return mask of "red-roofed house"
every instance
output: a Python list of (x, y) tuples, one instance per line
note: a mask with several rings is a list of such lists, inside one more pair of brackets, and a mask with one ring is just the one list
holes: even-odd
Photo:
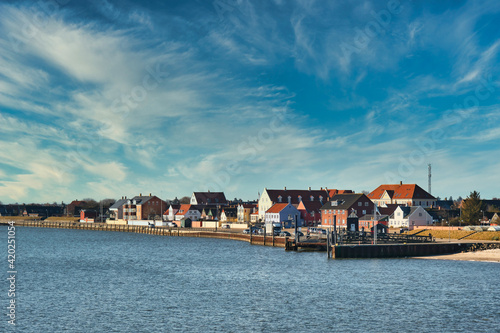
[(304, 222), (304, 226), (316, 226), (321, 224), (321, 212), (320, 210), (323, 205), (322, 203), (317, 201), (313, 201), (303, 200), (299, 204), (297, 208), (301, 214), (301, 218), (302, 218)]
[(290, 203), (275, 203), (271, 208), (266, 211), (265, 217), (266, 229), (271, 231), (273, 225), (280, 225), (286, 228), (289, 228), (297, 224), (297, 226), (302, 226), (302, 221), (300, 212)]
[(436, 198), (416, 184), (403, 184), (402, 182), (399, 184), (389, 184), (381, 185), (369, 194), (368, 198), (372, 200), (377, 206), (381, 206), (385, 204), (395, 204), (409, 206), (421, 206), (425, 208), (429, 208), (435, 206), (436, 202)]
[(199, 220), (201, 216), (201, 212), (194, 206), (190, 204), (181, 204), (180, 208), (179, 209), (175, 215), (175, 220), (178, 221), (183, 220), (181, 219), (188, 218), (192, 220), (190, 221), (197, 221)]

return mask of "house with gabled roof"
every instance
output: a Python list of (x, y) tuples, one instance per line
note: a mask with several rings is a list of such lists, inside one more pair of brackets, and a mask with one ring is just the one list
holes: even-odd
[(122, 197), (122, 198), (118, 200), (109, 208), (110, 216), (110, 220), (122, 220), (123, 218), (123, 212), (124, 206), (127, 202), (129, 200), (125, 197)]
[(374, 211), (375, 204), (364, 194), (360, 193), (350, 193), (346, 194), (338, 194), (333, 196), (330, 200), (321, 207), (321, 214), (322, 220), (321, 225), (325, 227), (332, 227), (335, 223), (337, 227), (345, 229), (347, 226), (347, 218), (354, 213), (357, 217), (361, 217)]
[(190, 202), (193, 205), (216, 206), (224, 206), (229, 204), (225, 196), (224, 192), (212, 192), (208, 191), (206, 192), (193, 192)]
[(433, 218), (423, 207), (419, 206), (399, 206), (389, 218), (389, 227), (394, 228), (407, 228), (411, 230), (416, 226), (424, 226), (433, 224)]
[(177, 204), (171, 203), (167, 210), (164, 212), (163, 216), (164, 220), (169, 221), (175, 221), (175, 216), (181, 206), (181, 204)]
[(395, 204), (407, 206), (421, 206), (425, 208), (435, 207), (436, 202), (436, 198), (416, 184), (403, 184), (401, 181), (400, 184), (387, 184), (381, 185), (369, 194), (368, 197), (378, 206), (385, 204)]
[(295, 225), (299, 227), (303, 225), (300, 212), (290, 203), (275, 203), (271, 208), (266, 211), (265, 218), (266, 230), (273, 230), (273, 226), (279, 225), (285, 228), (290, 228), (295, 226)]
[(387, 226), (388, 226), (389, 216), (390, 215), (372, 214), (368, 214), (359, 218), (359, 229), (369, 230), (374, 227), (373, 226), (377, 224), (381, 224)]
[(209, 220), (218, 220), (220, 215), (218, 209), (212, 206), (204, 206), (201, 213), (201, 219), (206, 221)]
[(259, 209), (259, 219), (264, 222), (265, 215), (268, 209), (270, 209), (274, 204), (279, 203), (290, 203), (297, 207), (299, 203), (303, 200), (315, 201), (320, 202), (323, 204), (328, 201), (329, 197), (328, 190), (322, 188), (319, 190), (311, 190), (311, 187), (307, 190), (288, 190), (285, 186), (283, 190), (271, 189), (265, 188), (261, 195), (259, 199), (258, 205)]
[(316, 226), (321, 224), (321, 210), (320, 210), (324, 203), (317, 201), (303, 200), (298, 204), (297, 208), (301, 214), (301, 217), (304, 222), (304, 226)]
[(221, 214), (221, 219), (220, 217), (221, 222), (237, 222), (237, 208), (233, 206), (234, 207), (229, 207), (223, 208)]
[(191, 219), (191, 221), (196, 221), (200, 220), (201, 214), (201, 210), (197, 206), (189, 204), (181, 204), (179, 209), (175, 215), (175, 221), (180, 221), (184, 219)]
[(153, 219), (161, 220), (162, 218), (164, 208), (167, 207), (167, 203), (156, 196), (152, 196), (150, 192), (149, 196), (142, 196), (142, 194), (139, 195), (127, 200), (123, 207), (123, 216), (124, 220), (130, 221), (143, 220), (155, 220)]
[(256, 212), (258, 208), (256, 203), (239, 203), (237, 206), (237, 219), (238, 223), (243, 223), (247, 222), (247, 223), (251, 221), (251, 214)]

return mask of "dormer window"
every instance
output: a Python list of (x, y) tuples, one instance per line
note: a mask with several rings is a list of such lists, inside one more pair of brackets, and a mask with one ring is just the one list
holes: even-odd
[(288, 196), (288, 203), (291, 203), (291, 196)]
[(278, 202), (280, 202), (281, 204), (282, 200), (282, 196), (278, 196)]
[(301, 202), (302, 200), (302, 198), (299, 194), (298, 199), (298, 201)]
[(207, 198), (207, 203), (210, 203), (210, 198)]
[(310, 197), (310, 201), (314, 201), (314, 196), (311, 195)]

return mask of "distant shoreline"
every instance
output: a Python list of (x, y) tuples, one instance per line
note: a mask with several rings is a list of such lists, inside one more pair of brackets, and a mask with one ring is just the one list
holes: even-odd
[(415, 259), (425, 259), (444, 260), (467, 261), (472, 261), (491, 262), (500, 263), (500, 249), (489, 249), (485, 250), (470, 252), (442, 255), (431, 256), (421, 257), (412, 257)]

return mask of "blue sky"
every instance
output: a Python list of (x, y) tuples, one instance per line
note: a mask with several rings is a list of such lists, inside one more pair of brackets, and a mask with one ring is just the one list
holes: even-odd
[(98, 199), (153, 192), (165, 199), (190, 195), (192, 191), (223, 190), (229, 198), (255, 199), (262, 188), (291, 188), (324, 187), (371, 191), (382, 183), (416, 183), (427, 189), (427, 163), (432, 163), (432, 193), (437, 196), (466, 196), (475, 189), (485, 197), (499, 196), (500, 117), (499, 104), (500, 1), (247, 1), (243, 0), (189, 1), (98, 1), (50, 0), (38, 2), (3, 1), (0, 5), (0, 192), (1, 202), (66, 202), (87, 197)]

